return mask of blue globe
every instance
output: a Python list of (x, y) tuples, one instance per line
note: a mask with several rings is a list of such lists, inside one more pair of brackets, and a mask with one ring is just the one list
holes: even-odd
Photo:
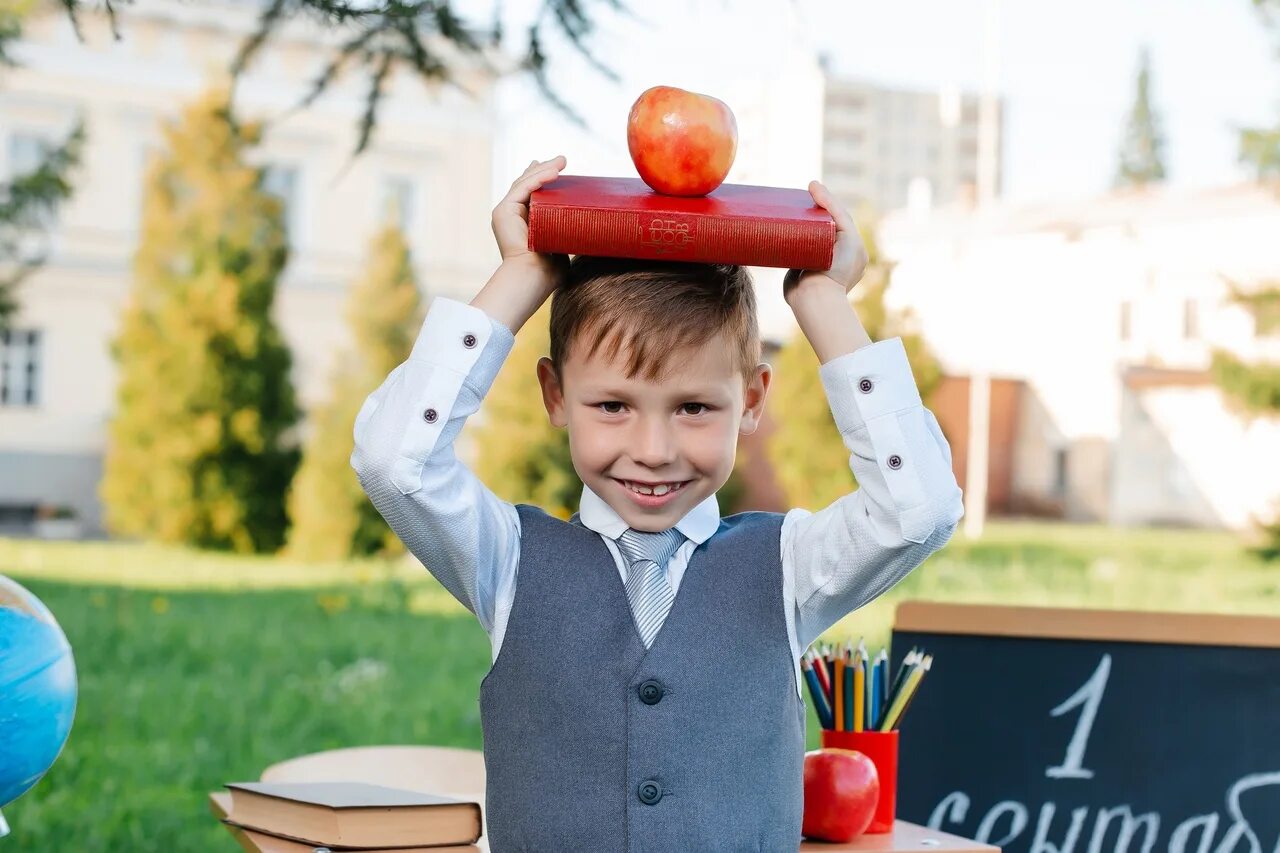
[[(71, 648), (61, 628), (45, 605), (25, 588), (0, 574), (0, 807), (5, 806), (31, 788), (52, 765), (64, 746), (71, 728), (77, 699), (77, 680)], [(4, 819), (0, 817), (0, 835), (4, 834)]]

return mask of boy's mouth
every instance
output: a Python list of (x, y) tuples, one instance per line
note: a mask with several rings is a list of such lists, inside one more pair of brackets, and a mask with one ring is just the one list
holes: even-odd
[(686, 486), (690, 484), (693, 480), (669, 480), (663, 483), (646, 483), (639, 480), (623, 480), (612, 478), (639, 506), (652, 507), (661, 506), (683, 491)]

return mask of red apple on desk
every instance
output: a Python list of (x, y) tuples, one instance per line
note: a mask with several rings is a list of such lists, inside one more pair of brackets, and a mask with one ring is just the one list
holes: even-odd
[(737, 139), (736, 119), (727, 105), (719, 99), (669, 86), (654, 86), (642, 93), (632, 106), (628, 119), (627, 134), (629, 152), (642, 180), (656, 192), (680, 196), (703, 196), (717, 188), (727, 176), (736, 155)]
[(879, 800), (880, 784), (877, 769), (869, 757), (859, 751), (836, 748), (824, 748), (805, 753), (804, 765), (802, 834), (807, 837), (836, 842), (847, 842), (863, 833), (871, 823)]

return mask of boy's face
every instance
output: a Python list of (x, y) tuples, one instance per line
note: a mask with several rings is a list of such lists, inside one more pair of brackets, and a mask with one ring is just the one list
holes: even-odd
[[(540, 359), (537, 370), (545, 405), (553, 425), (568, 428), (572, 461), (578, 476), (634, 529), (651, 533), (666, 530), (725, 483), (734, 465), (738, 435), (754, 433), (760, 420), (771, 375), (768, 364), (757, 365), (751, 383), (745, 383), (729, 342), (720, 334), (695, 349), (673, 354), (669, 373), (656, 383), (641, 376), (625, 377), (626, 350), (620, 351), (615, 361), (607, 360), (604, 345), (588, 359), (573, 345), (563, 367), (563, 385), (557, 381), (549, 358)], [(637, 494), (628, 483), (665, 484), (670, 490), (664, 496)]]

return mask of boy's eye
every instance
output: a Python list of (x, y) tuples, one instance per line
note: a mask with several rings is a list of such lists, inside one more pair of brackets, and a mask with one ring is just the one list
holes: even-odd
[(701, 414), (709, 408), (704, 404), (692, 402), (688, 403), (682, 404), (682, 409), (686, 409), (689, 407), (698, 407), (701, 411), (693, 412), (687, 412), (687, 414), (696, 415)]
[[(607, 401), (597, 404), (597, 405), (602, 408), (606, 414), (618, 414), (622, 405), (619, 401)], [(615, 406), (620, 408), (615, 410), (608, 408)]]

